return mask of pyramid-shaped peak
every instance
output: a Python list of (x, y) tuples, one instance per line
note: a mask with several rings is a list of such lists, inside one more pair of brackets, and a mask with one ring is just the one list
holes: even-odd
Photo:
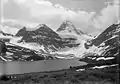
[(26, 30), (28, 29), (24, 26), (21, 30)]
[(72, 33), (79, 35), (84, 34), (84, 32), (83, 32), (79, 29), (76, 28), (74, 24), (70, 21), (69, 20), (65, 20), (56, 31), (60, 33), (60, 32), (63, 33), (70, 33), (74, 34)]
[(68, 20), (65, 20), (60, 26), (57, 30), (57, 32), (64, 31), (65, 30), (74, 31), (76, 29), (72, 22)]

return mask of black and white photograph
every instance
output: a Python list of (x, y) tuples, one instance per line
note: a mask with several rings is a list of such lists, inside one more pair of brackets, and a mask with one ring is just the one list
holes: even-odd
[(119, 75), (120, 69), (119, 65), (120, 61), (119, 57), (120, 55), (120, 0), (0, 0), (0, 84), (119, 84)]

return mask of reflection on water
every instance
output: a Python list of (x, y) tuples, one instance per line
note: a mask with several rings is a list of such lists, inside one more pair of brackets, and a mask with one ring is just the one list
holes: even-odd
[(7, 74), (20, 74), (25, 73), (36, 72), (51, 71), (59, 70), (63, 69), (67, 69), (71, 66), (78, 66), (86, 64), (85, 62), (81, 62), (77, 60), (69, 60), (64, 59), (60, 60), (45, 60), (33, 62), (12, 62), (4, 63), (0, 63), (0, 73)]

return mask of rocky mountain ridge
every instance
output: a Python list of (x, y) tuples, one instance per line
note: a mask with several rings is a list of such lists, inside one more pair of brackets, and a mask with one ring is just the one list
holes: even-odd
[[(36, 26), (36, 30), (32, 30), (32, 31), (29, 30), (25, 27), (19, 30), (17, 34), (16, 33), (16, 37), (20, 37), (21, 35), (22, 39), (21, 38), (20, 43), (16, 43), (17, 45), (17, 47), (14, 46), (7, 46), (12, 48), (9, 48), (12, 53), (20, 51), (22, 53), (21, 49), (22, 50), (23, 49), (22, 47), (26, 48), (31, 45), (29, 45), (25, 46), (26, 44), (31, 43), (31, 44), (35, 43), (38, 44), (34, 46), (40, 46), (41, 44), (41, 48), (42, 46), (44, 47), (39, 49), (36, 51), (40, 51), (40, 52), (42, 56), (46, 53), (45, 57), (46, 56), (49, 56), (61, 58), (68, 58), (72, 56), (72, 58), (79, 58), (88, 56), (92, 55), (111, 56), (118, 56), (120, 51), (119, 49), (120, 47), (120, 35), (119, 37), (120, 31), (120, 24), (114, 24), (107, 28), (106, 29), (106, 30), (102, 32), (99, 36), (94, 39), (90, 40), (89, 38), (88, 42), (86, 39), (82, 39), (84, 35), (87, 35), (84, 33), (78, 34), (76, 33), (78, 37), (77, 38), (71, 37), (73, 38), (69, 37), (64, 38), (60, 37), (59, 33), (57, 33), (48, 27), (44, 24), (43, 24)], [(61, 25), (68, 24), (67, 26), (71, 25), (72, 25), (72, 29), (70, 26), (71, 31), (75, 32), (76, 28), (73, 26), (71, 22), (66, 21)], [(60, 32), (66, 30), (66, 25), (64, 28), (62, 26), (59, 30), (58, 28), (58, 32)], [(29, 50), (31, 51), (32, 48), (30, 48), (28, 47)], [(72, 33), (68, 31), (70, 35)], [(16, 54), (19, 55), (19, 54), (20, 53)], [(5, 36), (3, 33), (2, 34)], [(28, 51), (23, 51), (26, 52)], [(66, 34), (65, 32), (64, 34)], [(23, 44), (24, 46), (22, 46)], [(17, 50), (19, 51), (16, 51)], [(27, 53), (26, 54), (27, 56)], [(101, 54), (98, 54), (99, 53)]]

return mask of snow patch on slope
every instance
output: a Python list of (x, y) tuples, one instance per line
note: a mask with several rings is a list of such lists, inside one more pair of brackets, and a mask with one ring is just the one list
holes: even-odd
[(114, 57), (106, 57), (108, 58), (102, 57), (100, 57), (96, 59), (97, 61), (102, 60), (108, 60), (116, 58)]
[(117, 66), (119, 64), (114, 64), (113, 65), (109, 65), (97, 66), (91, 68), (93, 69), (105, 68), (110, 67)]
[(65, 51), (66, 52), (62, 51), (53, 52), (50, 54), (56, 54), (54, 53), (66, 55), (72, 54), (76, 56), (74, 57), (79, 57), (77, 58), (82, 57), (83, 53), (86, 51), (86, 47), (85, 49), (84, 44), (86, 41), (82, 40), (84, 41), (81, 41), (81, 44), (77, 47), (69, 48), (69, 50)]
[(16, 46), (20, 46), (26, 48), (33, 50), (39, 51), (40, 50), (46, 51), (44, 49), (44, 46), (42, 45), (40, 46), (39, 44), (35, 43), (27, 43), (23, 42), (19, 43), (14, 40), (11, 40), (10, 43), (16, 45)]

